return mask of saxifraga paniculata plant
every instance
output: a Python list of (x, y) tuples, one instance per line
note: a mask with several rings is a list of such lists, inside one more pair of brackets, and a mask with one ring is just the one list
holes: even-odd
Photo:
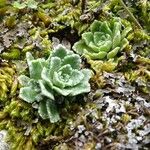
[(85, 56), (87, 58), (94, 60), (108, 60), (113, 58), (127, 46), (129, 42), (126, 37), (129, 32), (130, 30), (131, 32), (131, 27), (124, 27), (126, 28), (122, 29), (123, 26), (121, 22), (121, 19), (117, 18), (113, 18), (112, 20), (103, 22), (95, 20), (91, 25), (90, 27), (90, 31), (82, 34), (82, 39), (74, 44), (73, 49), (78, 53)]
[(19, 76), (19, 81), (22, 86), (20, 90), (19, 97), (25, 101), (29, 103), (38, 103), (38, 112), (40, 116), (44, 119), (48, 119), (49, 118), (51, 123), (57, 122), (60, 118), (59, 113), (57, 107), (56, 101), (60, 101), (55, 99), (56, 95), (67, 96), (74, 96), (78, 95), (82, 93), (85, 93), (90, 91), (90, 87), (89, 80), (91, 76), (91, 71), (87, 69), (81, 69), (81, 59), (79, 55), (78, 54), (74, 54), (72, 51), (68, 50), (63, 46), (61, 45), (56, 46), (54, 49), (47, 60), (43, 58), (34, 59), (31, 53), (27, 52), (26, 55), (28, 65), (29, 69), (30, 77), (23, 75)]

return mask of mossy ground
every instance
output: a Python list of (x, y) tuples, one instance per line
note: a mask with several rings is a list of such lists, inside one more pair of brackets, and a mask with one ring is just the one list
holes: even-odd
[[(7, 143), (10, 145), (10, 149), (19, 150), (31, 150), (37, 149), (41, 150), (50, 149), (60, 150), (85, 149), (85, 150), (98, 149), (148, 149), (150, 145), (150, 139), (149, 135), (150, 129), (150, 103), (149, 99), (150, 95), (150, 32), (149, 26), (150, 22), (150, 2), (140, 0), (135, 3), (130, 1), (126, 1), (127, 10), (118, 0), (103, 0), (99, 1), (93, 0), (86, 1), (70, 0), (50, 0), (38, 1), (36, 9), (26, 7), (22, 9), (15, 8), (13, 5), (14, 1), (0, 0), (0, 130), (4, 129), (8, 131)], [(98, 70), (97, 62), (90, 64), (83, 58), (83, 67), (91, 68), (94, 73), (90, 83), (92, 88), (90, 93), (76, 97), (75, 99), (69, 99), (59, 106), (60, 107), (61, 121), (55, 124), (51, 124), (48, 120), (43, 120), (37, 115), (36, 105), (30, 105), (19, 99), (18, 95), (20, 87), (17, 78), (20, 74), (28, 74), (28, 70), (25, 58), (25, 54), (28, 50), (36, 57), (47, 57), (51, 51), (54, 44), (62, 43), (66, 46), (72, 47), (74, 43), (80, 39), (82, 33), (87, 30), (90, 25), (95, 19), (102, 20), (107, 20), (114, 16), (121, 17), (124, 24), (131, 24), (133, 29), (128, 38), (130, 42), (130, 46), (126, 48), (118, 58), (122, 56), (117, 65), (112, 71), (113, 64), (109, 62), (103, 64), (104, 69)]]

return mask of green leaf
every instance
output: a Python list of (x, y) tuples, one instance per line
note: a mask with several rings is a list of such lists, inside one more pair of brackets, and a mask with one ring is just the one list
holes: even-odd
[(74, 69), (80, 69), (81, 60), (80, 56), (76, 54), (72, 54), (72, 55), (67, 56), (63, 59), (62, 66), (68, 64), (70, 64), (73, 70)]
[(47, 110), (46, 103), (47, 100), (44, 100), (40, 102), (39, 105), (38, 112), (40, 116), (44, 119), (48, 119), (49, 117)]
[(60, 120), (60, 117), (56, 106), (55, 102), (48, 99), (49, 100), (44, 100), (39, 103), (39, 107), (38, 112), (40, 116), (44, 119), (48, 119), (49, 118), (51, 123), (54, 123)]
[(66, 88), (60, 88), (56, 86), (53, 86), (53, 90), (54, 90), (60, 94), (60, 95), (67, 96), (69, 95), (71, 91), (71, 87), (69, 88), (64, 89)]
[(94, 35), (94, 42), (97, 46), (98, 44), (98, 43), (102, 41), (102, 36), (106, 37), (105, 36), (105, 34), (101, 32), (95, 32)]
[(89, 45), (88, 45), (93, 51), (94, 52), (99, 52), (99, 46), (95, 45), (93, 42), (89, 42)]
[(69, 80), (66, 84), (66, 86), (71, 86), (69, 87), (74, 86), (78, 84), (81, 82), (82, 82), (82, 81), (84, 77), (84, 76), (81, 71), (75, 70), (73, 70), (71, 76), (70, 74), (70, 79)]
[(59, 113), (57, 109), (57, 107), (54, 101), (48, 100), (47, 99), (46, 104), (47, 112), (50, 119), (50, 122), (53, 123), (58, 122), (60, 119)]
[(120, 34), (121, 28), (121, 23), (119, 22), (114, 22), (113, 27), (113, 33), (112, 37), (114, 38), (117, 37), (118, 34)]
[(94, 38), (93, 37), (93, 33), (91, 32), (86, 32), (82, 34), (82, 39), (85, 41), (86, 45), (89, 45), (90, 42), (93, 42)]
[(49, 69), (48, 69), (44, 67), (41, 74), (41, 78), (45, 81), (46, 81), (46, 82), (51, 88), (53, 85), (53, 84), (51, 80), (53, 79), (50, 77), (50, 73)]
[[(51, 76), (49, 76), (52, 80), (54, 72), (59, 70), (61, 66), (61, 62), (62, 63), (60, 58), (58, 57), (52, 57), (50, 61), (49, 74)], [(63, 58), (64, 58), (64, 57), (63, 56)]]
[(29, 87), (34, 88), (34, 90), (39, 92), (40, 90), (38, 83), (38, 81), (33, 79), (30, 79), (29, 83), (28, 81), (28, 86), (31, 86)]
[(49, 66), (50, 64), (49, 68), (43, 68), (41, 74), (41, 78), (46, 81), (49, 85), (50, 86), (52, 87), (52, 81), (54, 73), (54, 72), (59, 70), (61, 66), (61, 59), (58, 57), (51, 57), (50, 62)]
[(44, 67), (47, 66), (47, 62), (43, 59), (36, 59), (38, 60), (33, 60), (29, 63), (30, 77), (36, 80), (42, 79), (41, 78), (41, 73)]
[(83, 40), (81, 40), (77, 42), (73, 45), (73, 50), (77, 52), (77, 53), (81, 55), (82, 54), (84, 53), (84, 50), (91, 51), (93, 50), (91, 49), (87, 46)]
[(113, 44), (112, 48), (114, 48), (120, 45), (121, 39), (121, 37), (120, 30), (118, 30), (113, 37)]
[(105, 43), (101, 46), (99, 47), (99, 51), (109, 52), (112, 46), (112, 42), (110, 41), (105, 41)]
[(34, 98), (36, 97), (38, 93), (33, 89), (30, 87), (24, 87), (20, 89), (19, 97), (25, 101), (29, 103), (33, 103), (36, 99)]
[(87, 69), (83, 69), (82, 72), (84, 75), (84, 77), (81, 83), (77, 84), (76, 86), (70, 87), (69, 87), (62, 89), (55, 87), (54, 86), (54, 90), (58, 92), (60, 94), (66, 96), (73, 96), (78, 95), (82, 93), (86, 93), (90, 91), (90, 84), (88, 83), (90, 78), (91, 78), (91, 71)]
[(65, 47), (59, 44), (54, 50), (50, 57), (60, 57), (58, 58), (62, 59), (67, 55), (67, 51)]
[(121, 47), (117, 47), (111, 51), (107, 54), (107, 57), (108, 59), (113, 58), (116, 56), (120, 48)]
[(39, 102), (43, 100), (43, 96), (40, 92), (35, 98), (37, 102)]
[(85, 55), (88, 55), (90, 58), (95, 60), (96, 59), (104, 59), (106, 57), (107, 53), (108, 52), (102, 51), (98, 52), (100, 53), (90, 53), (86, 52)]
[(26, 57), (28, 65), (34, 60), (34, 58), (30, 52), (27, 52), (26, 55)]
[(41, 89), (42, 96), (43, 95), (51, 99), (52, 100), (54, 100), (54, 97), (52, 89), (47, 85), (45, 84), (43, 80), (39, 80), (39, 84)]
[(90, 28), (91, 32), (95, 33), (93, 32), (99, 32), (100, 30), (101, 22), (96, 20), (91, 24)]
[(107, 21), (106, 21), (102, 22), (102, 23), (100, 27), (100, 31), (104, 32), (106, 34), (112, 35), (112, 33), (111, 29), (110, 29), (108, 24)]
[(54, 85), (52, 86), (55, 86), (59, 88), (64, 88), (65, 86), (65, 82), (61, 80), (64, 80), (62, 79), (61, 78), (57, 72), (54, 72), (53, 79), (54, 80), (52, 80)]
[(66, 65), (62, 65), (62, 67), (56, 72), (59, 72), (59, 75), (63, 75), (61, 76), (65, 75), (69, 75), (70, 76), (72, 72), (73, 69), (72, 68), (70, 64), (64, 64)]
[[(68, 85), (68, 84), (72, 71), (71, 65), (69, 64), (66, 65), (62, 67), (56, 72), (54, 72), (53, 79), (53, 84), (58, 87), (61, 88), (63, 88)], [(71, 87), (72, 85), (69, 84)]]
[(68, 83), (72, 72), (72, 69), (70, 64), (66, 64), (68, 65), (65, 65), (62, 67), (56, 72), (54, 72), (53, 81), (53, 83), (54, 85), (59, 87), (60, 88), (65, 88), (63, 87), (68, 86), (68, 84), (71, 86), (73, 86)]
[(24, 75), (22, 75), (18, 77), (19, 83), (23, 86), (28, 86), (29, 85), (29, 81), (32, 80), (30, 78)]
[(84, 76), (84, 77), (81, 83), (80, 83), (74, 87), (72, 89), (70, 93), (70, 96), (73, 96), (78, 95), (82, 93), (85, 93), (90, 92), (91, 88), (90, 87), (89, 80), (91, 77), (91, 71), (88, 69), (83, 69), (82, 72)]

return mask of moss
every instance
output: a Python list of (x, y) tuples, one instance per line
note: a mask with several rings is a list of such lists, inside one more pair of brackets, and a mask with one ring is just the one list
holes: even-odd
[[(99, 1), (93, 0), (86, 1), (70, 0), (49, 0), (43, 2), (36, 0), (38, 2), (37, 9), (26, 8), (22, 9), (17, 9), (13, 7), (13, 1), (0, 0), (0, 64), (0, 130), (4, 129), (8, 131), (7, 141), (12, 150), (24, 150), (67, 149), (116, 149), (121, 148), (126, 149), (133, 145), (132, 150), (135, 146), (141, 149), (149, 149), (148, 145), (145, 140), (149, 138), (147, 134), (148, 126), (148, 120), (150, 115), (148, 106), (149, 104), (150, 61), (149, 52), (150, 46), (149, 27), (150, 15), (148, 14), (150, 8), (149, 1), (138, 0), (133, 2), (126, 0), (125, 4), (134, 16), (143, 29), (138, 29), (133, 21), (126, 12), (118, 0), (111, 0), (110, 2), (103, 0)], [(87, 62), (81, 55), (82, 61), (82, 67), (93, 68), (93, 77), (90, 82), (92, 89), (90, 93), (85, 95), (79, 96), (74, 100), (58, 105), (65, 108), (60, 113), (62, 118), (61, 122), (54, 124), (49, 123), (49, 120), (42, 121), (38, 115), (36, 109), (19, 99), (18, 94), (20, 86), (17, 79), (19, 74), (23, 74), (27, 75), (27, 68), (25, 60), (25, 54), (28, 50), (36, 57), (48, 57), (53, 45), (51, 39), (56, 36), (61, 41), (65, 38), (70, 42), (71, 46), (80, 39), (82, 33), (89, 30), (89, 26), (95, 19), (104, 21), (110, 19), (115, 16), (122, 18), (122, 29), (130, 23), (133, 27), (133, 31), (129, 34), (127, 38), (130, 42), (131, 46), (126, 48), (120, 55), (124, 57), (113, 63), (111, 61), (98, 63), (96, 62)], [(145, 135), (140, 136), (141, 132)], [(83, 2), (86, 2), (83, 7)], [(12, 63), (15, 62), (16, 66)]]
[(10, 92), (11, 94), (10, 90), (14, 92), (12, 93), (14, 93), (16, 89), (17, 88), (13, 86), (15, 85), (11, 85), (14, 83), (15, 77), (15, 66), (13, 65), (11, 65), (7, 63), (1, 63), (0, 70), (0, 83), (1, 81), (0, 88), (0, 101), (6, 101), (8, 97), (8, 93)]

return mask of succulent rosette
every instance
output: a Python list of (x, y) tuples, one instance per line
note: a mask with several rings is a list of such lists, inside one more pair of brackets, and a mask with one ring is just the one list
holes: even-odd
[(26, 54), (28, 66), (29, 66), (30, 77), (24, 76), (26, 75), (21, 75), (19, 78), (20, 82), (23, 87), (20, 89), (20, 93), (19, 96), (25, 101), (29, 103), (38, 102), (39, 104), (38, 112), (43, 119), (45, 119), (49, 118), (51, 122), (57, 122), (60, 118), (57, 110), (57, 106), (55, 98), (56, 95), (69, 96), (74, 96), (78, 95), (82, 93), (85, 93), (90, 91), (90, 87), (89, 80), (91, 76), (91, 71), (87, 69), (81, 69), (81, 59), (79, 55), (75, 54), (71, 51), (66, 49), (63, 45), (58, 45), (51, 54), (47, 60), (46, 60), (42, 58), (34, 59), (30, 52)]
[(95, 20), (91, 25), (90, 27), (90, 31), (82, 34), (82, 39), (74, 44), (73, 49), (78, 53), (85, 56), (86, 57), (93, 60), (108, 60), (112, 58), (116, 58), (114, 57), (125, 48), (128, 44), (129, 43), (126, 37), (129, 32), (131, 29), (131, 27), (124, 27), (124, 30), (120, 19), (118, 18), (114, 18), (110, 21), (105, 21), (103, 22)]

